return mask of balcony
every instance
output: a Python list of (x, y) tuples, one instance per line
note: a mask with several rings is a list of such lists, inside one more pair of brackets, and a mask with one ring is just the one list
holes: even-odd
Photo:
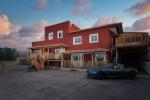
[(30, 58), (41, 58), (47, 60), (61, 60), (62, 59), (62, 55), (58, 53), (57, 54), (55, 53), (35, 53), (37, 54), (32, 53), (31, 55), (30, 53)]
[(147, 33), (122, 33), (124, 34), (120, 34), (120, 36), (116, 38), (116, 46), (117, 48), (128, 47), (133, 47), (144, 46), (148, 46), (149, 42), (149, 37)]

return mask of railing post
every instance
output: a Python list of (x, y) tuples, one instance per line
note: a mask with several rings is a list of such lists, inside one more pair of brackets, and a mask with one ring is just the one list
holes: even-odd
[(93, 64), (94, 54), (92, 52), (92, 67), (93, 69)]
[(116, 48), (116, 64), (118, 64), (118, 50)]

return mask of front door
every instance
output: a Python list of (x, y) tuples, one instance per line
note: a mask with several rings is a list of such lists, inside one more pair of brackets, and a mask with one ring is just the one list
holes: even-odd
[(82, 63), (82, 54), (73, 54), (72, 57), (72, 66), (75, 68), (81, 68), (83, 64)]

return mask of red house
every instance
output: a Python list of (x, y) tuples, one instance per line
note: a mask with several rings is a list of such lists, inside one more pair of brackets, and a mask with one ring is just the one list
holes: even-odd
[[(30, 49), (30, 53), (29, 58), (32, 59), (31, 62), (34, 65), (40, 70), (47, 66), (63, 67), (66, 68), (66, 67), (73, 68), (79, 67), (80, 68), (87, 68), (95, 66), (100, 64), (109, 62), (111, 59), (111, 53), (113, 48), (114, 40), (113, 42), (113, 37), (117, 34), (122, 33), (122, 23), (117, 23), (111, 24), (95, 27), (83, 29), (81, 29), (77, 26), (69, 21), (65, 21), (67, 22), (64, 22), (49, 26), (45, 27), (45, 40), (41, 41), (32, 42), (32, 46)], [(36, 59), (39, 58), (38, 60)], [(40, 64), (42, 63), (43, 65)]]

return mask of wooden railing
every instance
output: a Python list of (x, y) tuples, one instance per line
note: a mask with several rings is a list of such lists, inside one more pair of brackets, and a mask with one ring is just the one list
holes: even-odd
[(73, 61), (69, 60), (64, 60), (63, 63), (63, 67), (66, 68), (76, 68), (87, 69), (96, 67), (100, 66), (99, 67), (105, 64), (103, 63), (105, 62), (97, 61), (93, 61), (93, 64), (92, 61), (84, 62), (83, 61), (81, 65), (80, 66), (79, 62), (75, 62), (79, 64), (75, 64)]
[(147, 35), (143, 35), (137, 34), (139, 35), (135, 34), (137, 35), (125, 35), (125, 34), (122, 36), (120, 36), (116, 38), (116, 47), (128, 47), (141, 46), (147, 46), (149, 41), (148, 40), (148, 35), (146, 34)]
[(62, 58), (61, 54), (49, 53), (41, 53), (39, 54), (32, 54), (31, 53), (30, 58), (42, 57), (40, 58), (53, 60), (58, 60), (62, 59)]
[(49, 55), (48, 59), (54, 59), (58, 60), (62, 59), (62, 58), (61, 54), (57, 53), (49, 53)]

